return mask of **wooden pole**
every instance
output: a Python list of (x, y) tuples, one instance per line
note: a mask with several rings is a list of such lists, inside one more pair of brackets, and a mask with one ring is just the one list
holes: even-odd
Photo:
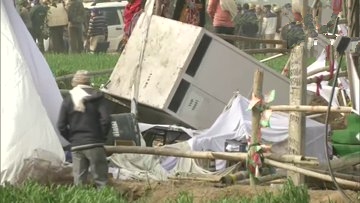
[(263, 59), (259, 61), (262, 62), (262, 63), (267, 61), (280, 57), (285, 55), (281, 53), (276, 55)]
[(347, 17), (349, 29), (349, 36), (352, 37), (359, 37), (360, 27), (360, 21), (359, 17), (360, 13), (360, 4), (359, 0), (349, 0), (348, 3), (348, 15)]
[(289, 76), (289, 68), (290, 60), (292, 56), (292, 52), (291, 51), (288, 59), (285, 65), (282, 70), (281, 74), (287, 77)]
[[(199, 151), (187, 151), (170, 148), (160, 147), (151, 147), (129, 146), (105, 146), (106, 153), (109, 155), (116, 153), (144, 154), (148, 154), (164, 156), (182, 157), (186, 158), (201, 159), (214, 159), (236, 161), (246, 161), (248, 153), (234, 152), (221, 152)], [(284, 162), (304, 164), (309, 166), (313, 166), (318, 164), (317, 158), (313, 157), (309, 157), (297, 155), (281, 155), (273, 153), (274, 154), (268, 153), (264, 154), (265, 159), (270, 158), (268, 159), (273, 159)]]
[[(285, 178), (286, 176), (286, 174), (269, 174), (271, 175), (267, 175), (260, 177), (259, 176), (258, 183), (259, 184), (261, 184), (272, 181), (279, 179)], [(243, 179), (245, 180), (241, 180), (237, 182), (238, 184), (245, 185), (249, 184), (249, 179)]]
[[(89, 75), (92, 76), (100, 75), (109, 74), (114, 70), (112, 69), (106, 69), (104, 70), (89, 72)], [(59, 81), (68, 79), (72, 79), (74, 75), (75, 74), (67, 74), (69, 75), (65, 75), (57, 77), (56, 76), (56, 81)]]
[[(271, 165), (276, 167), (285, 169), (289, 171), (295, 172), (295, 174), (304, 174), (304, 175), (316, 178), (327, 181), (332, 182), (332, 179), (330, 175), (323, 174), (319, 173), (309, 170), (297, 167), (292, 165), (286, 164), (272, 160), (268, 159), (264, 160), (265, 164)], [(343, 185), (349, 187), (353, 189), (359, 190), (360, 188), (360, 183), (358, 182), (351, 181), (338, 178), (336, 178), (337, 182), (341, 185)]]
[(284, 40), (270, 40), (255, 38), (245, 37), (236, 35), (218, 34), (217, 34), (219, 37), (225, 40), (240, 41), (245, 41), (261, 43), (273, 44), (277, 44), (286, 45), (287, 42)]
[[(293, 48), (293, 53), (290, 62), (290, 105), (304, 105), (306, 102), (306, 72), (304, 60), (304, 56), (305, 52), (304, 43), (301, 43), (300, 45)], [(289, 136), (288, 140), (289, 152), (290, 154), (299, 155), (304, 154), (304, 141), (303, 136), (305, 133), (305, 122), (306, 124), (305, 115), (303, 112), (295, 111), (289, 112)], [(299, 173), (295, 173), (292, 171), (288, 171), (288, 177), (292, 179), (295, 185), (299, 185), (304, 183), (304, 176)]]
[[(260, 120), (261, 118), (261, 112), (260, 108), (257, 108), (261, 105), (259, 101), (252, 109), (252, 128), (251, 141), (251, 145), (255, 145), (255, 146), (261, 142), (261, 136), (260, 138), (261, 132)], [(253, 97), (256, 98), (260, 99), (262, 102), (263, 98), (262, 93), (263, 81), (263, 77), (264, 73), (261, 70), (257, 69), (254, 76), (253, 89)], [(254, 175), (250, 172), (250, 185), (254, 186), (256, 184)], [(256, 152), (255, 147), (250, 147), (250, 153), (249, 151), (250, 160)]]
[(303, 20), (307, 14), (308, 6), (309, 5), (308, 0), (303, 0), (302, 3), (302, 11), (301, 13), (303, 17)]
[[(268, 106), (267, 108), (273, 111), (289, 111), (308, 112), (314, 112), (312, 113), (319, 112), (327, 112), (327, 106), (316, 106), (298, 105), (274, 105), (272, 106)], [(331, 112), (346, 113), (350, 113), (352, 112), (352, 108), (350, 107), (345, 107), (342, 106), (338, 107), (331, 107), (330, 110)]]
[(247, 49), (241, 50), (247, 53), (248, 54), (266, 53), (286, 53), (292, 50), (289, 49), (281, 48), (267, 48), (263, 49)]
[(237, 161), (245, 161), (247, 157), (247, 153), (225, 152), (221, 152), (199, 151), (188, 151), (180, 150), (172, 148), (158, 147), (149, 147), (129, 146), (105, 146), (105, 149), (108, 155), (110, 155), (116, 153), (120, 153), (143, 154), (148, 154), (166, 156), (181, 157), (199, 159), (219, 159)]
[[(330, 73), (323, 75), (323, 76), (322, 80), (325, 81), (327, 81), (333, 79), (333, 76), (329, 75), (331, 74)], [(307, 84), (313, 83), (317, 82), (318, 79), (316, 77), (312, 77), (307, 79)], [(345, 71), (339, 73), (339, 77), (344, 77), (348, 76), (348, 73)]]

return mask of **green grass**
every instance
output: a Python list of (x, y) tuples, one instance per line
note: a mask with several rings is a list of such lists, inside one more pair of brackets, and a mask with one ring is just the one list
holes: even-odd
[(0, 195), (1, 193), (0, 202), (3, 203), (46, 203), (88, 203), (88, 202), (95, 203), (104, 203), (102, 202), (111, 203), (123, 203), (128, 202), (113, 188), (109, 187), (99, 190), (93, 187), (87, 186), (72, 186), (56, 185), (46, 186), (35, 182), (29, 181), (23, 185), (18, 187), (10, 185), (0, 186)]
[[(119, 58), (120, 54), (57, 54), (45, 53), (45, 57), (55, 77), (57, 77), (75, 73), (78, 70), (83, 69), (91, 71), (97, 71), (101, 70), (114, 68)], [(286, 63), (288, 59), (289, 55), (285, 55), (269, 61), (263, 63), (280, 74)], [(102, 76), (96, 76), (92, 78), (95, 87), (98, 87), (102, 84), (106, 83), (110, 76), (110, 74), (106, 74)], [(58, 84), (60, 88), (69, 88), (69, 80), (64, 82), (59, 82)], [(260, 61), (261, 60), (267, 58), (264, 54), (254, 54), (254, 58)], [(314, 62), (316, 58), (312, 57), (306, 59), (306, 66), (307, 66)]]
[[(46, 53), (44, 56), (49, 66), (55, 77), (57, 77), (75, 73), (78, 70), (87, 70), (91, 72), (96, 71), (114, 68), (119, 58), (120, 54), (60, 54), (56, 54)], [(106, 83), (110, 76), (110, 72), (109, 74), (105, 74), (101, 76), (93, 76), (92, 81), (95, 87), (99, 87), (102, 84)], [(68, 89), (70, 85), (70, 80), (66, 80), (64, 81), (58, 82), (58, 87), (64, 89)]]
[(118, 54), (55, 54), (47, 53), (44, 55), (52, 71), (56, 77), (64, 75), (73, 73), (77, 70), (85, 69), (90, 71), (94, 71), (108, 69), (115, 67), (120, 55)]
[[(289, 55), (284, 55), (277, 58), (264, 62), (262, 63), (264, 64), (276, 71), (276, 72), (281, 73), (289, 58)], [(314, 62), (315, 62), (316, 58), (314, 57), (310, 57), (305, 59), (305, 65), (306, 67), (310, 65)], [(268, 57), (263, 54), (257, 54), (253, 55), (254, 58), (260, 61), (261, 60), (266, 58)]]
[[(45, 202), (52, 203), (108, 203), (125, 203), (129, 201), (113, 188), (109, 187), (99, 190), (93, 187), (87, 186), (77, 186), (55, 185), (46, 186), (32, 181), (27, 181), (23, 186), (14, 186), (10, 185), (0, 186), (0, 203), (41, 203)], [(235, 197), (237, 196), (230, 197), (226, 197), (219, 199), (215, 199), (211, 201), (204, 201), (208, 203), (261, 203), (265, 202), (270, 203), (304, 203), (309, 202), (310, 198), (307, 187), (305, 186), (295, 186), (291, 180), (288, 180), (279, 191), (273, 192), (267, 192), (251, 197)], [(195, 200), (190, 191), (182, 191), (175, 198), (171, 199), (170, 198), (165, 202), (170, 203), (191, 203)], [(145, 196), (134, 202), (145, 203), (147, 197)], [(151, 192), (147, 194), (151, 196)]]

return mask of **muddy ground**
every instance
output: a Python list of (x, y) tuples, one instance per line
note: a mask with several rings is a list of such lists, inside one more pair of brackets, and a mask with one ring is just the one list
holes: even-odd
[[(126, 181), (118, 181), (116, 182), (112, 181), (113, 186), (131, 201), (132, 200), (144, 199), (149, 203), (158, 203), (176, 199), (180, 193), (185, 192), (192, 195), (194, 199), (194, 202), (209, 202), (212, 200), (217, 200), (232, 197), (242, 197), (240, 196), (252, 197), (265, 191), (272, 192), (277, 192), (280, 185), (276, 184), (271, 186), (257, 186), (254, 188), (247, 185), (234, 185), (221, 188), (216, 187), (214, 183), (195, 181), (180, 180), (182, 181), (153, 182), (153, 183), (146, 182)], [(310, 201), (315, 203), (322, 202), (337, 202), (339, 203), (348, 201), (341, 195), (341, 193), (335, 190), (317, 190), (309, 189)], [(349, 190), (344, 190), (348, 196), (360, 203), (360, 194), (357, 192)]]

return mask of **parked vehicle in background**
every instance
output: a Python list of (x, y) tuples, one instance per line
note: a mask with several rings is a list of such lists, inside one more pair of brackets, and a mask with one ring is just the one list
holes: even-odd
[[(104, 14), (108, 25), (108, 40), (110, 43), (109, 47), (107, 51), (110, 52), (114, 52), (118, 50), (119, 46), (124, 34), (124, 23), (123, 14), (126, 6), (128, 2), (126, 1), (122, 1), (118, 2), (103, 2), (94, 4), (93, 2), (85, 2), (83, 3), (88, 12), (88, 17), (90, 17), (90, 13), (91, 9), (96, 9), (100, 10), (100, 12)], [(87, 22), (89, 21), (88, 19)]]

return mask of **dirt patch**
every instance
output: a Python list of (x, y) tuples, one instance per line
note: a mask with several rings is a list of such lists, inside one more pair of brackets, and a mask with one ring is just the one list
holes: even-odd
[[(145, 199), (147, 203), (158, 203), (165, 202), (176, 199), (181, 193), (186, 193), (192, 195), (194, 203), (198, 203), (209, 202), (213, 200), (220, 200), (225, 198), (238, 197), (252, 197), (261, 194), (266, 191), (276, 193), (279, 187), (269, 186), (256, 186), (255, 188), (245, 185), (234, 185), (222, 188), (217, 188), (214, 183), (195, 181), (176, 181), (156, 182), (148, 183), (150, 182), (127, 181), (116, 181), (112, 180), (111, 184), (126, 197), (131, 201), (142, 199)], [(335, 190), (311, 190), (310, 188), (309, 193), (311, 200), (310, 202), (328, 202), (330, 201), (339, 203), (348, 201), (341, 195), (341, 193)], [(359, 198), (357, 193), (353, 191), (345, 191), (354, 201)]]

